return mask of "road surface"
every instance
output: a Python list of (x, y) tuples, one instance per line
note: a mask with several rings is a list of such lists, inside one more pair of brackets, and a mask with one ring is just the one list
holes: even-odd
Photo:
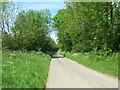
[(106, 75), (103, 74), (90, 69), (85, 67), (82, 65), (81, 65), (76, 62), (63, 57), (59, 55), (54, 55), (54, 57), (52, 58), (50, 67), (49, 72), (46, 88), (118, 88), (118, 80), (110, 76)]

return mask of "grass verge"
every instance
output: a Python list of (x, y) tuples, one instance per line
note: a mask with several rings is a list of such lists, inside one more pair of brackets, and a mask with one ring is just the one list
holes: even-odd
[(49, 68), (50, 60), (50, 56), (45, 54), (41, 52), (29, 52), (31, 53), (25, 52), (3, 52), (2, 59), (2, 67), (3, 71), (2, 76), (2, 88), (44, 88), (46, 84), (47, 76)]
[[(85, 54), (81, 53), (77, 53), (67, 52), (66, 55), (66, 57), (79, 63), (80, 64), (81, 64), (90, 68), (101, 72), (106, 74), (111, 75), (115, 77), (118, 77), (118, 53), (113, 53), (112, 55), (105, 57), (106, 56), (96, 55), (93, 53), (83, 53)], [(60, 52), (61, 55), (64, 55), (65, 52)]]

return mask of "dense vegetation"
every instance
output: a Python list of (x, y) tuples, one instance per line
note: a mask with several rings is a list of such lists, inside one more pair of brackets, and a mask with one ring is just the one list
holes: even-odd
[[(119, 44), (120, 39), (119, 20), (120, 12), (119, 14), (120, 7), (118, 2), (76, 2), (66, 3), (66, 9), (60, 9), (56, 15), (52, 18), (49, 10), (40, 10), (42, 11), (29, 10), (25, 11), (16, 6), (12, 3), (8, 2), (2, 2), (0, 5), (0, 21), (1, 23), (0, 32), (2, 32), (2, 36), (3, 56), (3, 88), (17, 88), (15, 87), (22, 88), (44, 88), (46, 81), (49, 65), (50, 60), (50, 56), (45, 54), (53, 55), (58, 49), (58, 47), (55, 43), (50, 37), (51, 27), (55, 28), (58, 32), (58, 44), (61, 50), (65, 51), (67, 57), (87, 66), (92, 68), (112, 75), (117, 76), (118, 72), (118, 54), (120, 47), (120, 42)], [(62, 52), (61, 54), (65, 56)]]
[[(50, 11), (48, 10), (35, 11), (35, 10), (22, 11), (20, 12), (19, 10), (19, 14), (14, 13), (15, 15), (13, 16), (17, 15), (15, 20), (10, 16), (9, 15), (13, 14), (14, 8), (16, 9), (13, 4), (7, 3), (3, 3), (2, 6), (2, 21), (2, 25), (1, 29), (3, 34), (2, 33), (3, 45), (3, 49), (15, 50), (30, 51), (32, 50), (45, 52), (46, 53), (51, 52), (55, 52), (57, 49), (57, 47), (55, 43), (50, 37), (49, 35), (51, 31), (50, 28), (51, 22), (51, 18)], [(11, 9), (11, 11), (7, 11), (9, 10), (10, 7)], [(11, 19), (15, 22), (10, 21)], [(11, 25), (12, 24), (14, 25)]]
[[(58, 40), (59, 46), (61, 49), (61, 50), (65, 51), (63, 55), (76, 61), (80, 63), (90, 67), (97, 70), (111, 74), (116, 76), (118, 72), (118, 70), (116, 69), (118, 65), (118, 54), (116, 57), (117, 52), (119, 52), (120, 48), (120, 42), (119, 44), (120, 38), (120, 32), (119, 27), (120, 25), (119, 20), (120, 12), (119, 14), (120, 7), (118, 2), (73, 2), (69, 3), (66, 3), (66, 8), (64, 9), (60, 9), (56, 15), (53, 19), (54, 20), (54, 24), (53, 27), (55, 27), (58, 32)], [(75, 54), (73, 53), (77, 53), (78, 56), (74, 57), (71, 57)], [(90, 53), (93, 52), (95, 53)], [(87, 60), (86, 58), (87, 56)]]
[(26, 52), (22, 53), (24, 52), (3, 52), (3, 64), (2, 62), (3, 66), (2, 81), (2, 87), (5, 88), (44, 88), (46, 84), (49, 67), (50, 61), (50, 56), (45, 54), (41, 52), (29, 52), (31, 53)]
[(118, 3), (104, 2), (75, 2), (73, 3), (66, 3), (66, 9), (62, 9), (58, 11), (58, 12), (54, 18), (53, 17), (54, 23), (54, 27), (56, 27), (59, 32), (58, 31), (58, 36), (59, 44), (62, 50), (68, 51), (81, 52), (88, 52), (94, 50), (98, 50), (103, 49), (107, 50), (118, 51), (119, 49), (120, 34), (119, 25), (119, 16), (120, 16), (119, 12), (120, 8)]
[(2, 58), (2, 88), (45, 88), (47, 78), (50, 62), (51, 57), (58, 49), (58, 48), (54, 41), (50, 38), (51, 29), (51, 18), (50, 11), (48, 10), (34, 11), (36, 10), (28, 10), (26, 11), (22, 10), (17, 6), (10, 2), (3, 2), (1, 3), (0, 4), (0, 23), (1, 21), (0, 31), (2, 34), (2, 47), (3, 51)]

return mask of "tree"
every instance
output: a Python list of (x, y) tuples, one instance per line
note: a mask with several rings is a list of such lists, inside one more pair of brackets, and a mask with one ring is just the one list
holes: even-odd
[(23, 11), (19, 13), (16, 17), (15, 22), (14, 20), (14, 24), (11, 29), (11, 34), (6, 33), (6, 37), (8, 36), (10, 38), (11, 42), (9, 43), (5, 42), (8, 40), (7, 38), (4, 38), (5, 41), (4, 45), (7, 46), (8, 49), (13, 50), (25, 50), (30, 51), (32, 50), (45, 52), (52, 51), (54, 52), (56, 50), (56, 46), (53, 44), (55, 44), (53, 40), (49, 37), (48, 36), (49, 32), (50, 34), (50, 27), (49, 27), (51, 23), (51, 19), (50, 12), (49, 10), (42, 10), (40, 11), (30, 10), (28, 11)]
[(3, 33), (4, 32), (10, 33), (11, 32), (10, 29), (12, 26), (15, 18), (15, 14), (18, 12), (19, 6), (15, 6), (12, 2), (1, 2), (0, 8), (2, 9), (0, 9), (1, 17), (0, 15), (1, 19), (0, 17), (1, 21), (0, 19), (1, 25), (1, 27), (0, 27)]
[(2, 44), (3, 48), (6, 48), (8, 44), (9, 47), (11, 47), (11, 43), (12, 45), (11, 40), (12, 39), (10, 33), (11, 35), (11, 28), (15, 19), (16, 13), (18, 12), (19, 8), (19, 6), (15, 6), (12, 2), (2, 2), (4, 1), (0, 2), (0, 24), (1, 22), (0, 26), (1, 24), (0, 29), (2, 37)]
[(120, 33), (118, 29), (119, 28), (118, 25), (116, 25), (112, 22), (116, 19), (117, 24), (119, 20), (117, 19), (119, 10), (119, 5), (118, 3), (104, 2), (73, 2), (71, 3), (66, 3), (66, 9), (62, 9), (58, 11), (58, 12), (55, 17), (54, 15), (53, 21), (54, 19), (54, 25), (53, 25), (58, 31), (58, 37), (59, 43), (62, 49), (66, 51), (68, 50), (71, 51), (71, 50), (75, 52), (86, 52), (94, 50), (98, 50), (106, 48), (110, 49), (113, 51), (117, 51), (119, 48), (119, 43), (117, 43), (119, 37), (119, 33)]

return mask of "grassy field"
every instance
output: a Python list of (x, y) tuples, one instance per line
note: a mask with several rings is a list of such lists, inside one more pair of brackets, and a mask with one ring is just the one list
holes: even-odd
[[(115, 77), (118, 77), (118, 53), (113, 53), (112, 55), (105, 57), (106, 56), (96, 55), (93, 53), (87, 53), (81, 54), (83, 53), (77, 53), (67, 52), (66, 57), (75, 61), (79, 63), (84, 65), (85, 66), (101, 72), (105, 73), (109, 75), (111, 75)], [(60, 52), (61, 55), (64, 55), (64, 52)]]
[(49, 68), (50, 60), (50, 56), (47, 55), (43, 53), (39, 52), (29, 52), (31, 53), (23, 52), (3, 52), (2, 59), (2, 63), (3, 67), (2, 65), (3, 70), (2, 79), (2, 87), (5, 88), (44, 88), (46, 84), (47, 76)]

